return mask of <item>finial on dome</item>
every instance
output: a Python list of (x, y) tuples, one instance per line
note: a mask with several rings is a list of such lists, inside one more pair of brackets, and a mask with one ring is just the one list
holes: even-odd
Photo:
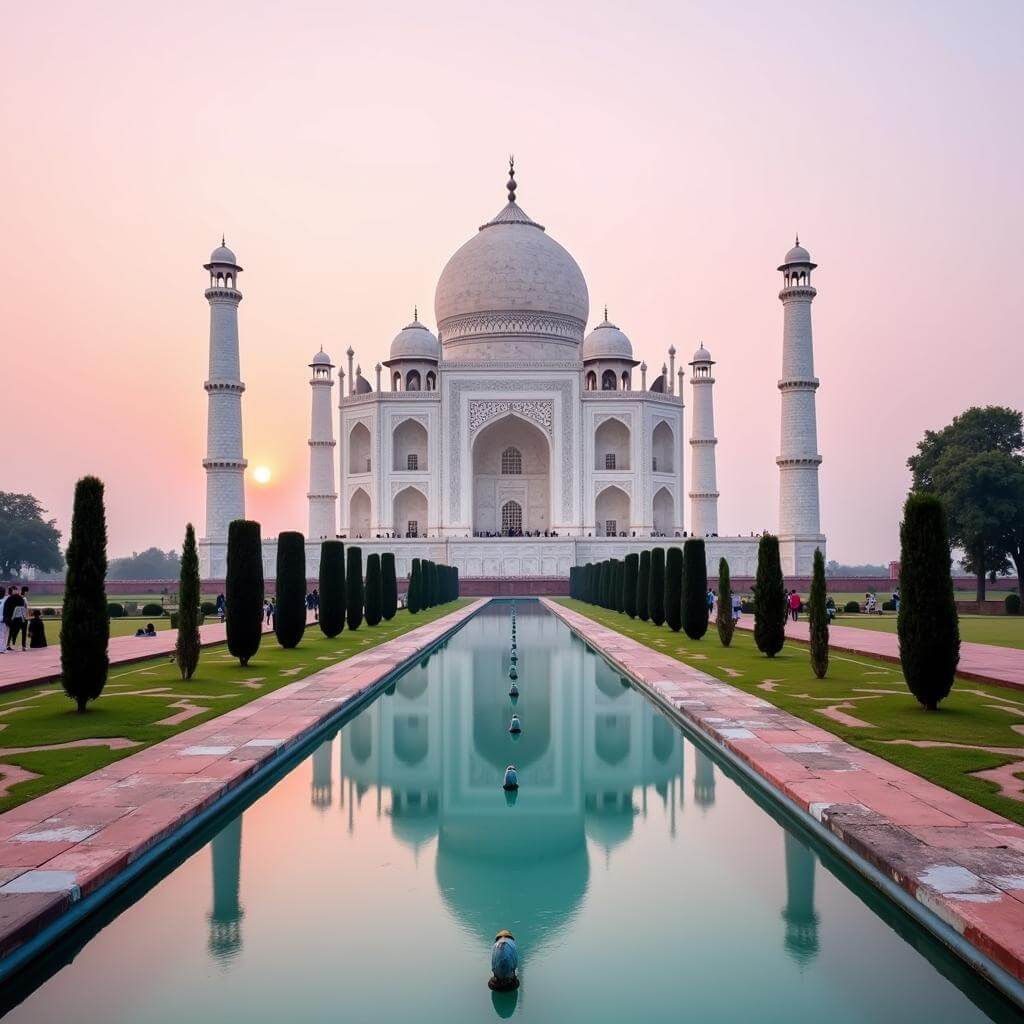
[(796, 232), (795, 237), (795, 245), (798, 246), (800, 245), (799, 236), (798, 232)]
[(604, 322), (608, 324), (608, 308), (607, 304), (605, 304), (604, 309)]
[(222, 247), (226, 245), (226, 237), (224, 233), (222, 233), (222, 241), (221, 243)]
[(414, 305), (414, 313), (413, 322), (418, 322), (418, 305)]
[(510, 155), (509, 162), (509, 179), (507, 185), (509, 202), (515, 203), (516, 199), (515, 194), (517, 185), (514, 176), (515, 172), (514, 167), (514, 155)]

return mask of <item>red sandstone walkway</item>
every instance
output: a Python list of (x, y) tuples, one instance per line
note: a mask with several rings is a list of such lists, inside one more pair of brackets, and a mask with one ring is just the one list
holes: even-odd
[[(0, 692), (56, 680), (61, 676), (59, 638), (51, 636), (49, 645), (45, 648), (0, 653)], [(155, 637), (139, 638), (132, 636), (114, 637), (109, 640), (108, 653), (111, 666), (131, 663), (162, 655), (169, 655), (175, 648), (177, 630), (166, 629), (158, 632)], [(201, 645), (205, 647), (226, 641), (226, 626), (216, 622), (200, 626)]]
[(793, 806), (822, 824), (859, 856), (865, 859), (1018, 980), (1024, 980), (1024, 828), (867, 752), (854, 748), (837, 737), (740, 690), (545, 598), (543, 604), (645, 687), (653, 697), (755, 771)]
[[(974, 680), (994, 683), (1017, 689), (1024, 689), (1024, 650), (977, 643), (961, 642), (958, 675)], [(897, 634), (834, 624), (829, 627), (831, 647), (837, 650), (867, 655), (888, 661), (899, 662), (899, 647)], [(809, 625), (805, 617), (795, 622), (787, 621), (786, 636), (791, 639), (809, 641)], [(740, 618), (739, 628), (753, 630), (753, 616), (746, 615)]]
[(117, 875), (149, 849), (233, 789), (278, 753), (299, 743), (325, 721), (475, 612), (484, 602), (478, 601), (260, 698), (0, 815), (0, 958), (11, 953), (80, 899)]

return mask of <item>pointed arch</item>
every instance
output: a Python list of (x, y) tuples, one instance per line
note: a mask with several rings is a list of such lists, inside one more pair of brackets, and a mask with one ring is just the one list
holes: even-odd
[(395, 427), (392, 434), (393, 471), (428, 471), (428, 436), (425, 427), (417, 419), (407, 418), (400, 421)]
[(370, 497), (362, 487), (358, 487), (353, 492), (349, 501), (349, 537), (360, 538), (368, 538), (370, 533), (371, 509)]
[(425, 537), (427, 532), (429, 504), (426, 494), (418, 487), (410, 485), (397, 492), (393, 501), (393, 532), (400, 537)]
[(623, 489), (615, 485), (608, 485), (599, 491), (595, 500), (595, 520), (597, 536), (616, 536), (623, 533), (628, 534), (631, 528), (631, 505), (630, 498)]
[(668, 537), (672, 533), (675, 520), (675, 501), (668, 487), (661, 487), (655, 494), (653, 500), (653, 513), (652, 520), (654, 533)]
[(671, 473), (675, 471), (676, 462), (675, 449), (675, 438), (672, 429), (666, 421), (662, 420), (657, 423), (652, 433), (652, 470), (661, 473)]
[(359, 422), (352, 427), (349, 434), (349, 457), (348, 470), (350, 474), (370, 473), (372, 464), (371, 460), (372, 444), (370, 432), (365, 423)]
[(595, 431), (594, 442), (595, 470), (629, 470), (631, 466), (631, 431), (624, 421), (616, 417), (608, 417), (601, 422)]

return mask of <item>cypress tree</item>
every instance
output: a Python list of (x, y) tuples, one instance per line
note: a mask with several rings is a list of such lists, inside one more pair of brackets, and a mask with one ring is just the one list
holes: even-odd
[(829, 660), (829, 631), (826, 604), (827, 600), (824, 558), (820, 549), (816, 549), (813, 562), (813, 572), (809, 600), (809, 625), (810, 659), (813, 672), (818, 679), (823, 679), (827, 672)]
[(596, 603), (596, 584), (597, 568), (595, 563), (588, 563), (587, 567), (586, 580), (585, 600), (592, 604)]
[(420, 558), (413, 558), (407, 591), (406, 606), (410, 613), (415, 614), (419, 612), (422, 607), (420, 593), (422, 582), (422, 566)]
[(637, 585), (637, 617), (642, 621), (649, 621), (649, 600), (651, 565), (651, 550), (644, 550), (639, 553)]
[(342, 542), (337, 540), (325, 540), (321, 545), (319, 576), (320, 609), (319, 626), (324, 635), (331, 639), (341, 633), (345, 624), (345, 583), (344, 546)]
[(609, 610), (614, 610), (614, 605), (613, 595), (614, 591), (614, 565), (612, 559), (607, 559), (605, 565), (604, 588), (603, 607)]
[(622, 613), (624, 609), (623, 580), (624, 582), (624, 563), (620, 560), (615, 558), (614, 563), (613, 588), (614, 586), (614, 608), (618, 613)]
[(398, 598), (397, 585), (397, 579), (394, 553), (386, 552), (381, 555), (382, 591), (382, 616), (384, 620), (389, 621), (396, 615)]
[(428, 609), (432, 607), (436, 604), (436, 582), (435, 563), (430, 559), (421, 561), (422, 583), (423, 581), (422, 594), (422, 603), (424, 608)]
[(665, 622), (665, 610), (664, 606), (665, 590), (665, 548), (657, 547), (651, 550), (650, 580), (648, 601), (650, 618), (653, 624), (660, 627)]
[(788, 607), (780, 559), (778, 537), (766, 533), (759, 541), (757, 571), (754, 592), (754, 637), (757, 648), (768, 657), (773, 657), (783, 648)]
[(571, 566), (570, 570), (569, 585), (570, 597), (574, 599), (578, 599), (578, 591), (580, 567), (578, 566)]
[(637, 613), (637, 580), (639, 568), (639, 557), (637, 553), (627, 554), (624, 561), (623, 598), (623, 611), (631, 618), (635, 618)]
[(248, 520), (236, 520), (229, 523), (225, 588), (226, 606), (226, 631), (229, 652), (245, 667), (260, 648), (263, 622), (264, 582), (260, 523)]
[(453, 599), (458, 600), (461, 595), (461, 587), (459, 570), (456, 565), (453, 569)]
[(925, 709), (932, 711), (951, 691), (959, 658), (960, 637), (950, 567), (950, 548), (946, 515), (940, 500), (933, 494), (917, 493), (909, 496), (904, 507), (904, 516), (900, 531), (901, 545), (900, 604), (897, 621), (902, 669), (909, 689)]
[(355, 546), (349, 546), (346, 553), (347, 557), (346, 570), (346, 616), (348, 628), (355, 631), (363, 621), (364, 590), (361, 547)]
[(705, 543), (703, 539), (692, 538), (685, 541), (683, 553), (684, 569), (682, 608), (683, 628), (690, 639), (699, 640), (707, 633), (709, 618), (707, 600), (708, 586)]
[(665, 621), (671, 630), (678, 632), (682, 626), (683, 621), (682, 608), (683, 576), (683, 551), (677, 547), (671, 547), (666, 551), (665, 572), (665, 590), (664, 607)]
[(85, 712), (88, 702), (97, 698), (103, 691), (108, 671), (109, 618), (104, 584), (107, 568), (107, 535), (104, 504), (104, 485), (97, 477), (86, 476), (76, 483), (70, 540), (66, 554), (66, 578), (60, 637), (62, 681), (67, 696), (75, 701), (79, 713)]
[(381, 621), (383, 604), (383, 581), (380, 555), (375, 552), (367, 556), (366, 571), (365, 616), (367, 625), (371, 627), (376, 626)]
[(732, 613), (732, 598), (730, 572), (727, 560), (723, 556), (719, 563), (718, 594), (718, 603), (716, 621), (716, 626), (721, 643), (723, 647), (729, 647), (734, 633), (735, 625)]
[(274, 618), (274, 632), (281, 648), (290, 649), (297, 647), (303, 636), (307, 611), (306, 598), (305, 538), (298, 531), (284, 531), (278, 536), (276, 570), (276, 610)]
[(200, 656), (201, 646), (199, 628), (199, 618), (201, 595), (198, 557), (194, 527), (187, 523), (180, 564), (178, 626), (175, 650), (175, 658), (183, 680), (190, 680), (195, 672)]
[(598, 562), (595, 567), (595, 595), (594, 604), (598, 606), (603, 606), (604, 600), (604, 562)]

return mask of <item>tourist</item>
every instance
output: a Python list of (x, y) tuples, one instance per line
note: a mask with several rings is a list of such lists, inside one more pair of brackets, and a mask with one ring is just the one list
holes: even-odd
[(713, 617), (715, 608), (716, 596), (713, 590), (709, 587), (706, 597), (706, 601), (709, 617)]
[(312, 592), (311, 596), (312, 600), (312, 606), (314, 614), (314, 620), (319, 621), (319, 613), (320, 597), (318, 589), (315, 587)]
[(870, 592), (866, 594), (865, 610), (868, 615), (875, 614), (877, 611), (877, 604), (876, 595)]
[(0, 586), (0, 652), (6, 651), (7, 644), (8, 626), (7, 620), (5, 616), (5, 608), (8, 595), (14, 588), (8, 588), (6, 591)]
[(157, 633), (154, 625), (151, 621), (143, 628), (138, 629), (134, 635), (137, 638), (153, 638), (157, 636)]
[(738, 623), (742, 613), (742, 602), (739, 594), (734, 592), (732, 595), (732, 616), (734, 624)]
[(8, 629), (6, 650), (10, 651), (15, 648), (19, 635), (21, 639), (21, 648), (25, 651), (27, 639), (26, 631), (27, 627), (27, 600), (25, 596), (29, 589), (26, 585), (19, 594), (16, 587), (11, 587), (4, 606), (3, 617)]
[(792, 620), (797, 622), (802, 603), (801, 598), (794, 589), (790, 591), (789, 600), (789, 606)]
[(273, 614), (273, 608), (270, 599), (266, 597), (264, 604), (264, 610), (265, 624), (270, 626)]
[(34, 609), (31, 614), (28, 624), (29, 647), (33, 649), (46, 648), (47, 642), (45, 631), (45, 625), (42, 619), (40, 609)]
[(226, 599), (224, 594), (220, 593), (217, 597), (216, 602), (216, 608), (220, 623), (224, 623), (226, 614)]
[(899, 588), (898, 587), (892, 592), (891, 599), (893, 606), (893, 610), (898, 613), (899, 612), (900, 596)]

